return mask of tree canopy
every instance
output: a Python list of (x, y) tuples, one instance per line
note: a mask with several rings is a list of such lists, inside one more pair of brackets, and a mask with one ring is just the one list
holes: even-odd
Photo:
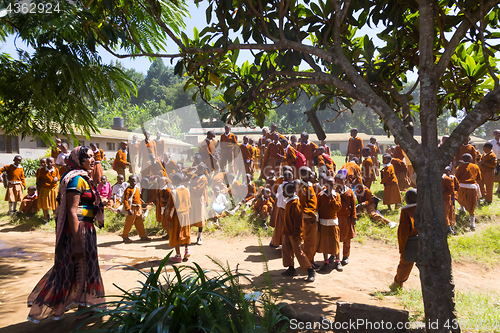
[(95, 117), (92, 111), (103, 100), (112, 101), (121, 96), (128, 99), (136, 90), (134, 83), (120, 68), (103, 63), (96, 50), (99, 45), (111, 52), (119, 50), (129, 53), (147, 52), (166, 49), (167, 32), (155, 22), (157, 18), (174, 33), (179, 33), (184, 26), (183, 19), (187, 14), (184, 1), (167, 1), (163, 2), (127, 0), (109, 1), (33, 1), (34, 8), (29, 4), (19, 6), (18, 1), (2, 0), (0, 4), (0, 41), (5, 41), (6, 36), (15, 35), (22, 43), (32, 47), (35, 52), (29, 53), (19, 50), (19, 60), (15, 60), (6, 54), (0, 54), (0, 123), (6, 133), (38, 136), (48, 140), (53, 133), (73, 134), (75, 128), (88, 134), (90, 130), (96, 131)]

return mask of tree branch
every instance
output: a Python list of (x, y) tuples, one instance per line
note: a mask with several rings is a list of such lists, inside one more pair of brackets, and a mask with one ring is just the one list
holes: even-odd
[(481, 125), (496, 113), (500, 112), (500, 87), (497, 87), (491, 91), (478, 103), (474, 107), (454, 130), (446, 141), (441, 147), (441, 151), (443, 155), (443, 167), (451, 161), (460, 147), (469, 135), (470, 132)]
[(480, 21), (479, 32), (479, 36), (481, 44), (484, 59), (486, 67), (487, 67), (488, 71), (494, 82), (494, 86), (496, 89), (499, 85), (499, 80), (492, 67), (490, 63), (490, 57), (486, 45), (484, 37), (485, 24), (483, 19), (482, 17)]

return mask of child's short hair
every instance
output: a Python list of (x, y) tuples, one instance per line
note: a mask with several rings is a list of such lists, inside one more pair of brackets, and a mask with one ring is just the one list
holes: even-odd
[(466, 162), (472, 162), (472, 156), (473, 155), (466, 153), (462, 155), (462, 160)]
[(302, 166), (299, 170), (300, 179), (301, 178), (308, 177), (311, 171), (311, 169), (310, 168), (306, 166)]
[(37, 187), (36, 189), (36, 186), (32, 185), (33, 186), (30, 186), (26, 189), (29, 191), (36, 191)]
[(369, 147), (366, 147), (362, 148), (362, 153), (366, 153), (370, 154), (371, 153), (371, 149)]
[(171, 177), (171, 180), (174, 185), (179, 185), (181, 184), (183, 180), (183, 176), (182, 175), (178, 173), (174, 173)]
[(405, 199), (407, 204), (412, 204), (417, 203), (417, 190), (415, 189), (408, 189), (405, 195)]
[(392, 156), (389, 154), (384, 154), (383, 157), (383, 159), (386, 159), (387, 158), (392, 160)]
[(287, 165), (283, 165), (281, 169), (282, 173), (286, 172), (284, 171), (289, 171), (293, 172), (293, 168), (291, 166)]
[(490, 148), (491, 150), (493, 148), (493, 144), (490, 142), (485, 142), (487, 143), (483, 144), (483, 148), (486, 147)]
[(288, 170), (283, 173), (283, 178), (286, 179), (292, 179), (293, 177), (293, 173), (290, 171)]

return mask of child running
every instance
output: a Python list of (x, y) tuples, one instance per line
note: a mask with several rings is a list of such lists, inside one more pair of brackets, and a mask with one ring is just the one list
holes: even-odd
[(147, 237), (143, 222), (141, 201), (140, 196), (140, 190), (136, 186), (138, 182), (137, 176), (129, 176), (129, 185), (125, 191), (123, 197), (123, 202), (124, 208), (127, 214), (125, 221), (124, 229), (122, 234), (123, 242), (127, 243), (131, 243), (132, 241), (128, 236), (129, 233), (133, 225), (135, 226), (138, 233), (142, 241), (150, 241), (150, 237)]

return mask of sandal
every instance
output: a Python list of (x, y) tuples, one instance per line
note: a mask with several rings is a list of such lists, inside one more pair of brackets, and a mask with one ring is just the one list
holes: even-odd
[(126, 243), (132, 243), (132, 240), (128, 237), (123, 237), (123, 242)]

